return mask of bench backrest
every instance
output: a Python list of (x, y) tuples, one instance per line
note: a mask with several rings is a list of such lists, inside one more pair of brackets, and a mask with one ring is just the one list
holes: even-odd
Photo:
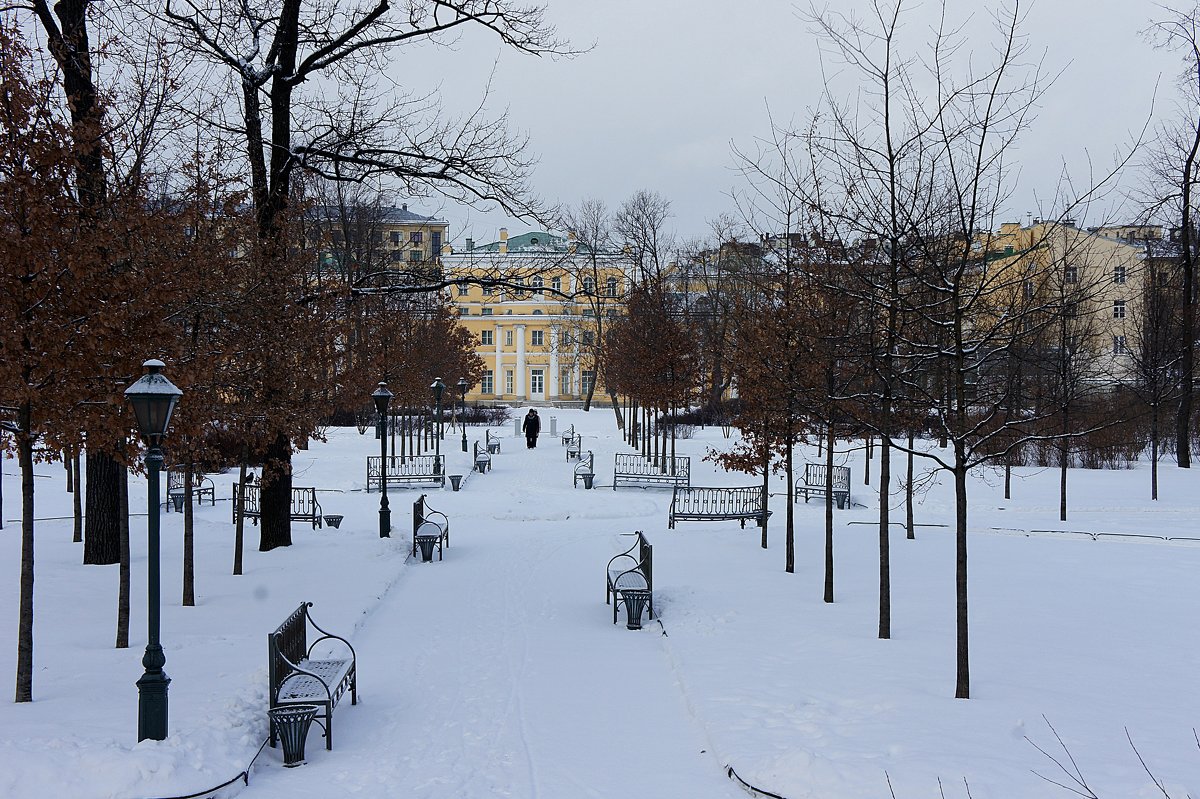
[(280, 685), (293, 671), (291, 664), (298, 663), (307, 656), (307, 625), (308, 609), (312, 604), (305, 602), (293, 611), (277, 629), (268, 635), (269, 699), (274, 702)]
[[(610, 559), (608, 568), (612, 569), (614, 563), (619, 563), (617, 567), (622, 573), (630, 571), (638, 571), (643, 575), (646, 581), (648, 590), (653, 590), (653, 548), (640, 530), (628, 535), (636, 536), (636, 540), (630, 548)], [(636, 565), (627, 565), (630, 561), (636, 559)]]
[(242, 496), (242, 509), (245, 515), (253, 517), (260, 515), (260, 497), (261, 487), (256, 483), (247, 483), (241, 486), (237, 483), (233, 483), (233, 497), (235, 518), (238, 511), (239, 503), (239, 492)]
[(475, 441), (473, 445), (473, 451), (474, 459), (477, 461), (481, 460), (481, 455), (483, 460), (490, 460), (490, 457), (487, 452), (486, 446), (481, 446), (480, 441)]
[(590, 474), (594, 473), (594, 455), (593, 451), (588, 451), (586, 455), (581, 458), (579, 462), (575, 466), (573, 471), (577, 474)]
[(676, 476), (684, 478), (690, 478), (690, 456), (663, 457), (656, 461), (651, 461), (644, 458), (639, 454), (627, 454), (617, 453), (615, 457), (614, 468), (616, 474), (623, 475), (646, 477)]
[(321, 506), (317, 500), (315, 487), (293, 487), (291, 491), (291, 507), (290, 511), (292, 516), (307, 517), (314, 517), (321, 514)]
[(485, 441), (488, 445), (494, 440), (498, 440), (499, 438), (498, 436), (494, 436), (490, 430), (485, 430)]
[[(823, 464), (808, 463), (805, 467), (804, 481), (806, 485), (822, 487), (827, 484), (827, 467)], [(834, 491), (848, 491), (850, 482), (850, 468), (843, 466), (834, 466), (832, 474), (832, 487)]]
[(744, 516), (761, 514), (763, 503), (762, 487), (758, 486), (742, 487), (684, 487), (676, 486), (673, 491), (671, 509), (671, 515), (697, 514), (726, 515), (739, 515)]
[[(386, 465), (388, 477), (401, 477), (442, 474), (444, 470), (444, 455), (430, 455), (387, 456)], [(381, 468), (384, 464), (382, 456), (367, 456), (367, 479), (369, 483), (379, 481), (381, 477)]]

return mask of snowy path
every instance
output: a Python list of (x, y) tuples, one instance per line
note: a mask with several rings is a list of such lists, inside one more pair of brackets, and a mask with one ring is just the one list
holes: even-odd
[[(611, 623), (611, 610), (602, 603), (605, 561), (629, 542), (617, 534), (635, 529), (626, 517), (644, 514), (649, 499), (636, 492), (571, 490), (570, 468), (557, 438), (543, 435), (538, 448), (530, 452), (519, 439), (507, 439), (489, 475), (472, 475), (463, 493), (431, 492), (429, 504), (451, 515), (451, 543), (443, 562), (411, 563), (354, 640), (360, 659), (360, 704), (335, 713), (335, 759), (323, 751), (320, 734), (309, 735), (309, 767), (254, 780), (242, 795), (469, 797), (605, 797), (622, 796), (731, 797), (743, 795), (732, 787), (688, 711), (672, 672), (657, 623), (637, 633)], [(394, 536), (406, 537), (415, 490), (393, 494)], [(472, 514), (455, 503), (478, 508), (484, 492), (495, 497), (494, 512)], [(578, 512), (547, 512), (574, 503)], [(451, 471), (461, 453), (451, 453)]]

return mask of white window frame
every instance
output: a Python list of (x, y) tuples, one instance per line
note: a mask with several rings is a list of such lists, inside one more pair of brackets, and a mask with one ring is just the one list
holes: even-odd
[(1115, 300), (1113, 303), (1113, 319), (1126, 319), (1126, 300)]
[(490, 330), (482, 330), (480, 333), (480, 340), (481, 346), (494, 346), (494, 337), (493, 335), (494, 331)]
[(544, 331), (540, 330), (531, 330), (531, 346), (539, 347), (544, 346)]

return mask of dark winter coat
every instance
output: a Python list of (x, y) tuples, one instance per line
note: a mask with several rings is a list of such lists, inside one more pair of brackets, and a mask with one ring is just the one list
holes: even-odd
[(540, 416), (530, 413), (525, 418), (523, 422), (522, 429), (526, 437), (537, 437), (540, 432)]

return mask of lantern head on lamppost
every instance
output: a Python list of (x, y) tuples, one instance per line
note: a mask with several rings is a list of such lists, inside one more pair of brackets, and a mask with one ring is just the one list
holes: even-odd
[(468, 452), (466, 425), (465, 398), (469, 386), (464, 376), (460, 378), (457, 384), (460, 392), (461, 404), (461, 413), (462, 437), (461, 446), (464, 453)]
[(380, 459), (380, 477), (381, 497), (379, 515), (379, 537), (384, 538), (390, 537), (391, 524), (390, 519), (390, 508), (387, 492), (387, 426), (389, 405), (394, 395), (387, 387), (387, 383), (381, 381), (376, 390), (371, 394), (379, 419)]
[(170, 422), (173, 411), (183, 392), (161, 373), (166, 364), (157, 358), (143, 362), (147, 372), (125, 390), (124, 394), (133, 407), (139, 433), (148, 446), (155, 449), (159, 448)]
[(170, 681), (163, 668), (166, 660), (160, 640), (160, 584), (159, 475), (163, 459), (161, 444), (170, 422), (173, 411), (183, 392), (160, 373), (165, 364), (161, 360), (151, 359), (143, 364), (147, 372), (123, 392), (133, 407), (139, 432), (149, 448), (146, 457), (148, 488), (148, 630), (147, 645), (142, 661), (145, 671), (137, 683), (139, 694), (138, 723), (138, 740), (163, 740), (167, 737), (168, 721), (168, 689)]

